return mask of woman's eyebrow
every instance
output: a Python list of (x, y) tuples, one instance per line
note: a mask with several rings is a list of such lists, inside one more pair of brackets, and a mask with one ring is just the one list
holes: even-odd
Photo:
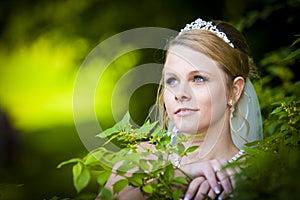
[(170, 69), (163, 68), (162, 74), (175, 75), (176, 73), (174, 70), (170, 70)]
[[(212, 74), (212, 73), (202, 70), (194, 70), (187, 73), (190, 75), (200, 75), (198, 74), (203, 75), (208, 75), (208, 76)], [(168, 68), (166, 71), (164, 68), (162, 73), (165, 75), (176, 75), (177, 73), (172, 70), (168, 70)]]
[(165, 72), (164, 71), (163, 76), (170, 76), (168, 77), (172, 76), (177, 77), (179, 76), (177, 74), (173, 72), (167, 72), (169, 71)]
[(211, 73), (206, 71), (200, 70), (195, 70), (188, 73), (193, 75), (197, 74), (202, 74), (211, 75)]

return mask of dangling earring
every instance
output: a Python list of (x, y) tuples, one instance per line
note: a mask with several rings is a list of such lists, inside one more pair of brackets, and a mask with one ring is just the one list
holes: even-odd
[(233, 107), (233, 102), (232, 98), (229, 102), (230, 108), (230, 113), (231, 111), (230, 115), (230, 119), (234, 118), (233, 117), (233, 114), (235, 110), (234, 105)]
[(236, 134), (237, 134), (237, 132), (234, 128), (232, 122), (234, 116), (233, 115), (233, 114), (235, 110), (233, 103), (233, 100), (231, 99), (228, 104), (229, 104), (230, 108), (230, 116), (229, 121), (231, 130)]

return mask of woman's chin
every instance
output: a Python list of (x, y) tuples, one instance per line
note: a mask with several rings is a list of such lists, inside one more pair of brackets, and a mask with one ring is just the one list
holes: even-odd
[(177, 127), (176, 125), (176, 127), (180, 132), (185, 134), (188, 135), (194, 135), (198, 133), (198, 130), (196, 129), (190, 129), (193, 127), (189, 125), (190, 126), (186, 126), (180, 125)]

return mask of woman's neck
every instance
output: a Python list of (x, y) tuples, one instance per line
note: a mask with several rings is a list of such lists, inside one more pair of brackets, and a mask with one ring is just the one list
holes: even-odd
[(192, 162), (202, 160), (221, 159), (225, 159), (229, 160), (233, 156), (240, 150), (234, 145), (232, 138), (231, 139), (230, 128), (229, 123), (222, 123), (221, 122), (222, 126), (215, 124), (215, 126), (211, 126), (203, 135), (199, 136), (195, 136), (192, 141), (188, 142), (185, 145), (187, 149), (190, 146), (199, 146), (199, 147), (196, 151), (189, 153), (189, 155), (185, 158), (186, 162)]

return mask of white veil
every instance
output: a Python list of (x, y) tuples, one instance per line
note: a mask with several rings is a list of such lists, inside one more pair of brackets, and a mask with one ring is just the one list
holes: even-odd
[(246, 83), (244, 88), (243, 93), (237, 105), (232, 117), (230, 125), (231, 131), (231, 136), (235, 145), (240, 149), (242, 149), (243, 145), (246, 143), (255, 141), (263, 139), (262, 126), (262, 120), (259, 103), (255, 90), (250, 80), (246, 78)]

